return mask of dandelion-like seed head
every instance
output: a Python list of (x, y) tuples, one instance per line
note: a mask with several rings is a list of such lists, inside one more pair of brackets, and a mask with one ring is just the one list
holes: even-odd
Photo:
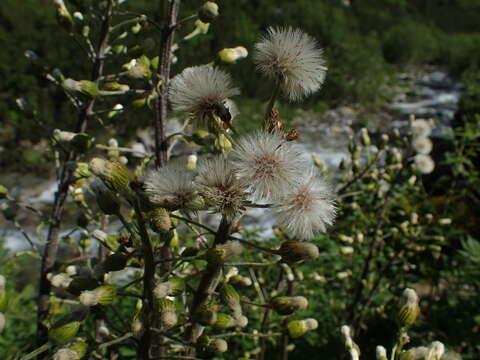
[(257, 199), (264, 198), (268, 200), (272, 200), (277, 199), (288, 193), (292, 186), (298, 185), (300, 179), (303, 175), (307, 167), (306, 160), (302, 157), (302, 153), (298, 147), (291, 142), (285, 141), (280, 133), (257, 132), (242, 138), (236, 145), (231, 155), (234, 166), (240, 179), (250, 185), (253, 196)]
[(326, 226), (332, 224), (336, 214), (336, 209), (333, 198), (333, 194), (329, 186), (323, 179), (311, 174), (304, 183), (293, 189), (282, 198), (274, 208), (278, 225), (293, 237), (301, 239), (308, 239), (313, 237), (315, 233), (321, 232), (325, 232)]
[(414, 158), (414, 166), (420, 173), (425, 174), (429, 174), (434, 170), (435, 164), (433, 160), (429, 155), (421, 154), (417, 154)]
[(239, 89), (234, 87), (230, 75), (223, 71), (215, 67), (207, 65), (186, 68), (183, 72), (172, 79), (169, 90), (169, 95), (173, 110), (189, 112), (202, 124), (209, 117), (225, 107), (229, 109), (230, 103), (229, 98), (240, 93)]
[(433, 144), (431, 140), (427, 137), (416, 137), (412, 142), (412, 146), (415, 151), (420, 154), (428, 155), (432, 150), (433, 148)]
[(194, 175), (181, 163), (173, 162), (149, 174), (145, 181), (145, 191), (150, 201), (154, 204), (172, 210), (183, 208), (188, 208), (192, 203), (196, 196), (196, 192), (193, 180)]
[(235, 170), (228, 161), (221, 157), (217, 157), (207, 161), (200, 166), (200, 172), (196, 179), (198, 190), (205, 200), (207, 204), (223, 214), (230, 220), (243, 211), (246, 199), (248, 186), (243, 182), (237, 178)]
[(285, 28), (274, 28), (270, 27), (261, 41), (255, 45), (256, 51), (254, 59), (257, 64), (260, 71), (264, 73), (267, 77), (280, 81), (281, 87), (285, 95), (292, 100), (298, 100), (319, 90), (324, 81), (327, 70), (323, 56), (323, 50), (319, 48), (314, 38), (300, 30), (289, 27)]
[(430, 122), (424, 119), (412, 119), (411, 124), (411, 130), (414, 137), (427, 137), (431, 135), (432, 131), (432, 126)]

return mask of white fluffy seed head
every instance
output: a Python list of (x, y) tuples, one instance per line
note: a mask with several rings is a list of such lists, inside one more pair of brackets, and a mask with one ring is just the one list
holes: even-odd
[(289, 192), (279, 199), (278, 204), (275, 204), (274, 209), (278, 225), (284, 229), (291, 236), (298, 239), (307, 239), (312, 238), (317, 232), (325, 232), (326, 226), (332, 224), (336, 214), (336, 209), (333, 198), (333, 193), (329, 185), (322, 179), (312, 174), (307, 177), (305, 183), (295, 187)]
[(207, 65), (199, 66), (186, 68), (182, 73), (174, 77), (170, 83), (169, 96), (174, 110), (188, 112), (193, 114), (197, 120), (203, 121), (205, 116), (216, 111), (217, 106), (224, 104), (230, 97), (240, 94), (239, 89), (234, 87), (230, 75), (223, 71), (215, 67)]
[(412, 144), (413, 149), (418, 153), (427, 155), (431, 152), (433, 148), (433, 144), (431, 140), (427, 137), (417, 137), (413, 139)]
[(434, 170), (435, 164), (433, 160), (429, 155), (421, 154), (417, 154), (414, 158), (414, 166), (420, 173), (425, 174), (429, 174)]
[(257, 200), (262, 199), (273, 200), (278, 199), (288, 193), (292, 186), (298, 185), (307, 168), (306, 160), (302, 156), (301, 150), (294, 143), (285, 141), (280, 133), (270, 133), (262, 131), (245, 136), (239, 140), (231, 154), (233, 165), (240, 179), (250, 185), (252, 194)]
[(291, 100), (298, 100), (319, 90), (324, 81), (327, 70), (323, 56), (323, 50), (319, 48), (314, 38), (300, 30), (289, 27), (285, 28), (274, 28), (270, 27), (266, 35), (255, 45), (256, 51), (254, 59), (260, 71), (268, 77), (280, 82), (284, 94)]
[(430, 122), (424, 119), (417, 119), (411, 121), (411, 125), (412, 135), (415, 137), (427, 137), (431, 135), (432, 131), (432, 126)]
[(203, 163), (200, 167), (199, 175), (197, 176), (196, 181), (200, 195), (204, 198), (206, 203), (211, 206), (217, 211), (222, 213), (231, 221), (237, 215), (243, 212), (246, 200), (248, 185), (237, 178), (235, 170), (228, 161), (221, 157), (217, 157)]
[(154, 204), (172, 210), (183, 208), (188, 208), (195, 197), (196, 193), (193, 181), (194, 174), (185, 167), (184, 164), (173, 162), (161, 168), (157, 171), (151, 172), (147, 177), (145, 181), (145, 190), (150, 201)]

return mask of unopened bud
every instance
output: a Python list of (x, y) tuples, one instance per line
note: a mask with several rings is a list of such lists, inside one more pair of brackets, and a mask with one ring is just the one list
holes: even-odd
[(0, 200), (7, 198), (8, 194), (8, 190), (5, 186), (1, 185), (0, 186)]
[(84, 358), (87, 353), (88, 348), (88, 344), (85, 340), (81, 338), (77, 338), (68, 348), (69, 349), (76, 352), (78, 356), (78, 360)]
[(176, 305), (175, 301), (167, 298), (162, 299), (158, 300), (158, 307), (160, 314), (160, 320), (162, 327), (166, 328), (170, 328), (176, 325), (178, 320), (176, 312)]
[(311, 330), (315, 330), (318, 326), (318, 324), (317, 320), (313, 319), (307, 319), (303, 320), (298, 320), (292, 321), (287, 324), (287, 328), (290, 336), (293, 338), (297, 338), (302, 336), (307, 332)]
[(239, 318), (242, 314), (242, 308), (240, 302), (240, 296), (233, 286), (232, 286), (227, 283), (223, 283), (220, 289), (220, 297), (222, 302), (232, 311), (235, 318)]
[(289, 240), (282, 243), (280, 248), (278, 251), (284, 261), (290, 264), (316, 259), (319, 255), (319, 251), (317, 246), (311, 243), (307, 242), (293, 240)]
[(54, 353), (52, 360), (78, 360), (80, 359), (79, 354), (75, 351), (68, 348), (61, 348)]
[(305, 297), (301, 296), (293, 297), (279, 296), (272, 299), (270, 303), (272, 307), (278, 314), (283, 315), (288, 315), (292, 314), (296, 311), (305, 309), (308, 305), (308, 301)]
[(369, 134), (368, 135), (368, 130), (366, 128), (362, 128), (361, 131), (361, 142), (363, 146), (369, 146), (371, 144), (371, 140)]
[(376, 360), (387, 360), (387, 354), (386, 350), (382, 345), (381, 347), (380, 345), (376, 347)]
[(242, 253), (243, 249), (242, 245), (237, 241), (228, 241), (227, 243), (218, 245), (214, 247), (209, 249), (206, 254), (208, 263), (214, 265), (218, 265), (223, 263), (226, 261), (239, 256)]
[(80, 325), (80, 321), (74, 321), (55, 326), (49, 330), (49, 337), (59, 344), (64, 345), (72, 341), (78, 332)]
[(444, 344), (438, 341), (435, 341), (430, 344), (428, 354), (425, 359), (432, 360), (441, 360), (443, 355), (445, 352), (445, 348)]
[(164, 208), (155, 208), (150, 214), (150, 223), (151, 227), (155, 232), (160, 233), (167, 233), (172, 227), (172, 222), (168, 211)]
[(197, 341), (196, 346), (196, 350), (199, 357), (209, 359), (218, 355), (224, 353), (228, 350), (228, 345), (226, 341), (222, 339), (216, 338), (212, 338), (206, 335), (202, 335)]
[(218, 330), (222, 330), (231, 328), (236, 327), (245, 327), (248, 323), (248, 319), (244, 316), (243, 315), (238, 318), (235, 318), (229, 314), (219, 313), (217, 315), (217, 320), (213, 325), (214, 328)]
[(203, 306), (196, 312), (195, 317), (195, 321), (204, 326), (210, 326), (214, 325), (217, 321), (218, 316), (217, 315), (217, 306), (213, 304), (208, 304)]
[(218, 5), (214, 2), (208, 1), (200, 8), (198, 12), (198, 19), (204, 23), (209, 23), (213, 21), (218, 17), (219, 13), (219, 9)]
[(80, 303), (85, 306), (108, 305), (112, 303), (116, 296), (117, 292), (115, 288), (109, 285), (106, 285), (95, 288), (94, 290), (88, 290), (84, 291), (80, 294), (79, 299)]
[(450, 225), (452, 223), (452, 219), (450, 218), (441, 218), (443, 219), (439, 219), (438, 222), (441, 225)]
[(416, 320), (418, 316), (420, 311), (418, 303), (419, 299), (417, 293), (412, 289), (408, 288), (404, 290), (400, 304), (401, 306), (397, 318), (399, 323), (401, 327), (412, 325)]
[(100, 178), (105, 184), (109, 188), (114, 191), (120, 192), (124, 191), (128, 189), (129, 180), (129, 176), (128, 171), (125, 166), (118, 162), (114, 161), (109, 161), (99, 158), (93, 158), (89, 164), (89, 170)]
[(248, 52), (246, 48), (241, 46), (233, 48), (226, 48), (220, 51), (219, 52), (218, 54), (221, 60), (221, 61), (232, 64), (237, 62), (236, 61), (243, 58), (244, 58), (248, 56)]

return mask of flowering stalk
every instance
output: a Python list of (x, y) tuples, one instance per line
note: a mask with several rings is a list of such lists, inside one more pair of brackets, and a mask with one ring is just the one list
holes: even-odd
[[(48, 330), (43, 323), (47, 318), (49, 313), (51, 284), (47, 278), (47, 274), (52, 272), (54, 264), (56, 260), (58, 248), (58, 240), (62, 218), (64, 205), (68, 194), (69, 187), (73, 180), (74, 167), (66, 163), (71, 161), (75, 162), (77, 157), (72, 151), (65, 155), (64, 160), (61, 166), (58, 180), (59, 182), (58, 189), (55, 195), (54, 203), (51, 214), (45, 250), (42, 259), (40, 274), (39, 294), (37, 304), (37, 345), (43, 345), (48, 339)], [(93, 82), (98, 83), (103, 73), (103, 68), (105, 56), (108, 46), (110, 26), (110, 20), (112, 15), (113, 5), (113, 0), (109, 0), (106, 7), (101, 30), (99, 47), (96, 56), (91, 78)], [(76, 128), (76, 132), (85, 132), (89, 120), (92, 116), (96, 99), (92, 98), (86, 107), (81, 110)], [(39, 359), (45, 359), (47, 354), (39, 355)]]
[(280, 94), (281, 88), (281, 82), (279, 81), (275, 81), (274, 84), (273, 90), (266, 109), (264, 120), (264, 129), (267, 131), (271, 131), (270, 127), (271, 121), (270, 121), (278, 95)]

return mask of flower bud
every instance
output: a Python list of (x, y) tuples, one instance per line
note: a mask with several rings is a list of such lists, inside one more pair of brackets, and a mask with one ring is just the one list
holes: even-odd
[(350, 246), (341, 246), (339, 250), (342, 255), (350, 255), (354, 253), (354, 248)]
[(231, 152), (232, 148), (232, 144), (228, 138), (223, 134), (219, 134), (214, 143), (215, 148), (222, 153), (222, 154), (227, 155)]
[(296, 311), (305, 309), (308, 305), (308, 301), (305, 297), (301, 296), (293, 297), (279, 296), (272, 299), (270, 303), (272, 307), (278, 314), (283, 315), (291, 315)]
[(198, 19), (204, 23), (209, 23), (213, 21), (218, 17), (219, 13), (219, 9), (218, 5), (214, 2), (208, 1), (200, 8), (198, 12)]
[(150, 225), (152, 229), (156, 232), (162, 234), (167, 233), (172, 227), (172, 222), (169, 213), (166, 209), (162, 208), (155, 208), (150, 214)]
[(213, 326), (216, 330), (223, 330), (235, 327), (244, 327), (248, 324), (248, 320), (245, 316), (241, 316), (237, 319), (232, 316), (228, 314), (220, 313), (217, 314), (217, 319)]
[(226, 48), (222, 50), (218, 53), (220, 60), (227, 63), (232, 64), (236, 63), (237, 60), (244, 58), (248, 56), (248, 52), (246, 48), (239, 46), (240, 47), (230, 48)]
[(141, 321), (138, 316), (135, 316), (132, 321), (131, 326), (131, 330), (133, 334), (137, 337), (140, 337), (143, 331), (143, 324)]
[(385, 347), (379, 345), (379, 346), (376, 347), (376, 360), (387, 360), (387, 353)]
[(363, 146), (369, 146), (371, 144), (371, 140), (369, 134), (368, 135), (368, 130), (366, 128), (362, 128), (361, 131), (361, 142)]
[(313, 260), (319, 257), (319, 251), (317, 246), (311, 243), (293, 240), (289, 240), (282, 243), (278, 253), (282, 256), (282, 260), (290, 264), (302, 262), (308, 260)]
[(242, 314), (242, 308), (240, 302), (240, 296), (237, 292), (234, 287), (226, 283), (223, 283), (220, 289), (220, 297), (222, 302), (232, 311), (235, 318), (239, 318)]
[(442, 218), (438, 220), (438, 223), (441, 225), (450, 225), (452, 223), (452, 219), (450, 218)]
[(206, 256), (209, 264), (213, 265), (217, 265), (222, 264), (226, 261), (239, 256), (242, 253), (243, 249), (242, 245), (237, 241), (228, 241), (227, 243), (218, 245), (212, 248), (208, 249)]
[(80, 294), (79, 299), (80, 303), (85, 306), (108, 305), (112, 303), (116, 296), (117, 291), (113, 286), (107, 285), (102, 286), (98, 287), (93, 290), (88, 290), (84, 291)]
[(116, 194), (109, 190), (104, 184), (104, 183), (97, 179), (95, 179), (90, 186), (94, 193), (95, 193), (97, 202), (101, 210), (107, 215), (114, 215), (119, 213), (120, 209), (120, 204), (119, 200), (116, 195)]
[(56, 17), (58, 25), (68, 32), (70, 33), (72, 30), (74, 25), (74, 21), (72, 16), (66, 7), (63, 1), (64, 0), (54, 0), (57, 6), (57, 10)]
[(216, 338), (212, 338), (206, 335), (201, 335), (197, 341), (196, 346), (196, 350), (198, 354), (201, 358), (205, 358), (208, 359), (225, 352), (228, 350), (228, 345), (226, 341), (222, 339)]
[(250, 278), (239, 275), (233, 275), (229, 280), (230, 283), (238, 287), (248, 287), (252, 285), (252, 281)]
[[(60, 273), (62, 274), (57, 274), (53, 276), (49, 279), (52, 286), (60, 288), (63, 288), (67, 289), (72, 281), (74, 280), (67, 275), (69, 274)], [(0, 293), (0, 297), (1, 299), (1, 295)]]
[(64, 345), (72, 341), (78, 332), (80, 325), (79, 320), (70, 322), (55, 326), (49, 330), (49, 337), (56, 342), (62, 345)]
[(318, 324), (317, 320), (313, 319), (307, 319), (303, 320), (297, 320), (291, 321), (287, 324), (287, 328), (290, 336), (293, 338), (297, 338), (302, 336), (307, 332), (311, 330), (315, 330), (318, 326)]
[(193, 154), (192, 154), (188, 156), (187, 165), (187, 169), (194, 171), (197, 167), (197, 159), (198, 161), (197, 155)]
[(435, 341), (431, 343), (429, 347), (428, 354), (426, 357), (427, 360), (441, 360), (443, 355), (445, 351), (445, 348), (444, 344), (438, 341)]
[(83, 339), (81, 338), (77, 338), (68, 348), (76, 352), (78, 356), (78, 359), (82, 359), (87, 354), (88, 346), (87, 342)]
[(8, 190), (5, 186), (1, 185), (0, 186), (0, 200), (7, 198), (8, 194)]
[(115, 161), (108, 161), (104, 159), (98, 158), (93, 158), (89, 164), (89, 170), (100, 178), (105, 184), (109, 188), (113, 191), (120, 192), (128, 190), (129, 180), (129, 176), (128, 171), (126, 167), (120, 163)]
[(52, 360), (78, 360), (80, 359), (79, 354), (75, 351), (68, 348), (61, 348), (54, 353)]
[(204, 326), (210, 326), (214, 325), (217, 321), (218, 318), (217, 313), (218, 308), (216, 305), (212, 304), (207, 304), (203, 306), (196, 312), (195, 317), (195, 321)]
[(418, 315), (420, 311), (418, 303), (419, 299), (417, 293), (412, 289), (408, 288), (404, 290), (400, 304), (401, 304), (400, 310), (397, 317), (399, 323), (401, 327), (403, 327), (411, 325), (415, 322)]
[(164, 298), (169, 295), (176, 296), (182, 293), (185, 289), (185, 283), (183, 279), (179, 277), (171, 277), (167, 282), (158, 283), (154, 289), (154, 295), (156, 299), (160, 299)]
[(167, 298), (162, 299), (158, 300), (158, 307), (160, 314), (160, 322), (163, 327), (168, 329), (176, 325), (178, 320), (176, 312), (176, 305), (175, 301)]

